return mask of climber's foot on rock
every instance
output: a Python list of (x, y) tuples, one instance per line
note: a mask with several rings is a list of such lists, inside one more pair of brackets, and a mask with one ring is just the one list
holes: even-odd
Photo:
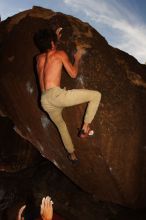
[(90, 130), (92, 129), (88, 126), (90, 125), (84, 125), (81, 130), (79, 130), (78, 136), (81, 138), (86, 138), (90, 136), (93, 136), (94, 134), (94, 130)]
[(76, 152), (73, 152), (69, 154), (68, 157), (69, 159), (73, 164), (78, 163), (79, 160), (78, 159), (75, 153)]

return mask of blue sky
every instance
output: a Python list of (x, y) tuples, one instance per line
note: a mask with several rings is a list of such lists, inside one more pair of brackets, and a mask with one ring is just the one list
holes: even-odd
[(21, 11), (32, 8), (33, 5), (41, 6), (47, 8), (57, 11), (72, 15), (82, 20), (83, 21), (87, 22), (103, 35), (111, 46), (116, 47), (128, 53), (133, 56), (141, 63), (146, 63), (146, 0), (0, 0), (0, 12), (2, 20), (6, 19), (9, 16), (11, 16)]

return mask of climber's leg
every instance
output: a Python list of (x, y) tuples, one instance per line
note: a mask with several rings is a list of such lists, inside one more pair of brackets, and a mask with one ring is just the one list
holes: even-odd
[(69, 159), (75, 161), (73, 160), (77, 160), (77, 158), (75, 154), (75, 151), (74, 146), (71, 139), (68, 129), (64, 120), (62, 116), (62, 109), (59, 109), (51, 112), (49, 112), (49, 115), (51, 119), (54, 123), (58, 129), (59, 132), (64, 145), (66, 149), (69, 154)]
[[(75, 105), (83, 103), (88, 102), (88, 104), (84, 119), (84, 123), (81, 131), (82, 135), (81, 136), (83, 137), (88, 135), (86, 134), (93, 134), (93, 130), (91, 133), (89, 124), (93, 121), (91, 120), (93, 120), (98, 108), (101, 98), (101, 93), (97, 91), (92, 90), (80, 89), (75, 89), (71, 90), (59, 89), (63, 91), (56, 97), (54, 101), (57, 107), (66, 107)], [(85, 133), (85, 135), (82, 134)]]

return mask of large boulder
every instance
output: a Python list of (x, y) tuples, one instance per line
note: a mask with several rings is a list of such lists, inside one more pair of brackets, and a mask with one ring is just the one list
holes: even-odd
[[(33, 144), (40, 152), (45, 157), (52, 162), (77, 185), (87, 192), (91, 193), (95, 199), (114, 202), (127, 206), (133, 206), (137, 207), (146, 205), (146, 192), (145, 188), (146, 176), (146, 164), (145, 160), (146, 140), (146, 66), (139, 63), (136, 59), (125, 53), (108, 45), (107, 41), (93, 28), (87, 23), (85, 23), (74, 17), (38, 7), (33, 7), (33, 9), (22, 12), (8, 19), (0, 24), (0, 99), (1, 97), (0, 108), (1, 114), (9, 117), (15, 125), (15, 130), (24, 138)], [(34, 63), (35, 57), (38, 51), (33, 42), (33, 36), (36, 31), (42, 28), (47, 28), (51, 26), (54, 30), (59, 26), (63, 27), (63, 33), (61, 41), (58, 47), (64, 49), (68, 54), (73, 62), (73, 54), (77, 47), (83, 48), (87, 51), (83, 56), (79, 68), (79, 74), (76, 79), (72, 79), (63, 71), (62, 86), (69, 88), (86, 88), (100, 91), (102, 94), (102, 99), (99, 108), (92, 126), (95, 131), (94, 138), (83, 140), (77, 137), (77, 128), (81, 127), (81, 122), (86, 108), (86, 104), (68, 108), (64, 110), (63, 114), (73, 140), (80, 163), (74, 167), (68, 159), (67, 155), (60, 138), (58, 131), (40, 105), (40, 92)]]

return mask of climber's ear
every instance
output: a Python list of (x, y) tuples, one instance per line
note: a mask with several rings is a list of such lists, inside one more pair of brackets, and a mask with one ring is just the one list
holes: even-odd
[(58, 29), (57, 27), (56, 34), (59, 41), (62, 35), (62, 32), (63, 28), (62, 27), (59, 27)]

